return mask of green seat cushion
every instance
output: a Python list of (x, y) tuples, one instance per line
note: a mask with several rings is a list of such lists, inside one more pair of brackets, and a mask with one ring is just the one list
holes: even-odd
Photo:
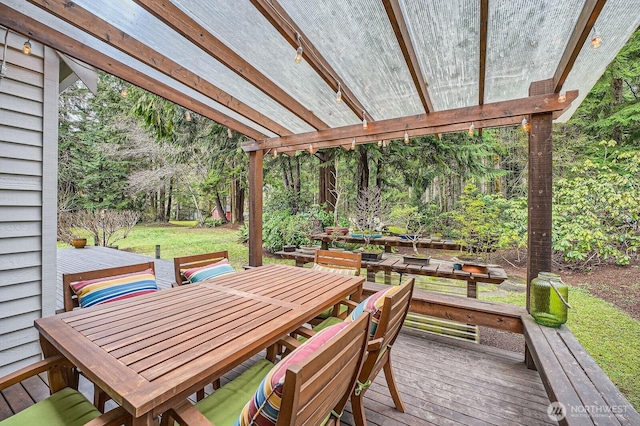
[(251, 399), (265, 377), (274, 366), (270, 361), (262, 359), (235, 379), (214, 392), (213, 394), (195, 404), (196, 408), (211, 421), (217, 426), (233, 426), (246, 403)]
[[(316, 318), (325, 319), (330, 317), (333, 311), (333, 307), (330, 307), (330, 308), (320, 313)], [(347, 312), (348, 307), (345, 305), (340, 305), (340, 307), (339, 314), (343, 314)]]
[(318, 332), (323, 330), (326, 328), (339, 323), (343, 322), (343, 320), (339, 318), (335, 317), (329, 317), (317, 325), (313, 327), (313, 330)]
[(79, 426), (84, 425), (102, 414), (79, 392), (70, 388), (64, 388), (51, 396), (0, 422), (1, 426), (28, 426), (32, 425), (45, 424), (49, 426)]

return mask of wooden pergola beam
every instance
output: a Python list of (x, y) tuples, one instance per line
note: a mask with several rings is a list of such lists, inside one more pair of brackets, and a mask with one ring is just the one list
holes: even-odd
[(433, 105), (428, 92), (427, 85), (422, 71), (405, 21), (398, 0), (383, 0), (383, 4), (401, 50), (426, 114), (434, 110)]
[(566, 99), (563, 103), (558, 100), (559, 94), (547, 94), (512, 100), (454, 109), (372, 122), (364, 129), (360, 124), (299, 134), (277, 138), (270, 138), (262, 142), (247, 143), (242, 146), (245, 151), (251, 151), (274, 148), (297, 147), (297, 149), (306, 149), (310, 144), (314, 146), (319, 143), (325, 143), (327, 147), (341, 145), (355, 137), (358, 141), (369, 141), (379, 139), (391, 139), (410, 131), (412, 136), (416, 136), (429, 129), (441, 126), (450, 126), (464, 123), (467, 128), (471, 122), (482, 122), (486, 120), (517, 117), (521, 120), (523, 116), (527, 116), (534, 113), (552, 112), (565, 110), (578, 95), (578, 91), (571, 91), (566, 93)]
[(480, 22), (479, 45), (479, 97), (478, 99), (479, 105), (483, 105), (485, 100), (486, 65), (487, 49), (488, 16), (489, 0), (480, 0)]
[(290, 131), (278, 123), (246, 105), (242, 102), (169, 58), (161, 54), (93, 14), (73, 3), (71, 8), (66, 0), (27, 0), (32, 4), (78, 28), (164, 74), (231, 109), (235, 112), (278, 135), (291, 135)]
[(26, 35), (32, 39), (113, 75), (160, 96), (254, 139), (264, 139), (266, 136), (260, 132), (238, 121), (227, 116), (205, 104), (186, 96), (181, 92), (159, 81), (142, 74), (139, 71), (117, 61), (103, 53), (81, 43), (72, 38), (49, 27), (3, 4), (0, 4), (0, 24), (17, 32)]
[(369, 120), (371, 116), (339, 75), (324, 58), (304, 34), (294, 21), (276, 0), (250, 0), (254, 6), (271, 24), (284, 38), (294, 49), (298, 49), (298, 35), (300, 35), (303, 48), (303, 58), (330, 87), (334, 91), (338, 91), (338, 83), (340, 83), (342, 94), (342, 100), (354, 113), (358, 118), (363, 119), (363, 111)]
[(316, 129), (324, 129), (329, 127), (321, 119), (273, 82), (252, 65), (231, 49), (171, 2), (156, 0), (133, 0), (152, 15), (233, 71), (239, 76), (269, 96), (295, 115)]
[(554, 92), (560, 92), (579, 54), (607, 0), (587, 0), (584, 5), (562, 56), (553, 77)]

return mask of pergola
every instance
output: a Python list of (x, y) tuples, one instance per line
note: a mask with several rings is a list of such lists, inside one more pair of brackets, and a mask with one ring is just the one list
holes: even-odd
[(263, 157), (266, 152), (293, 155), (296, 151), (338, 147), (347, 149), (374, 141), (462, 131), (516, 125), (526, 118), (532, 127), (529, 134), (529, 249), (528, 282), (540, 271), (551, 269), (551, 220), (552, 120), (567, 121), (640, 22), (640, 0), (292, 0), (102, 0), (0, 0), (0, 24), (68, 55), (168, 99), (251, 138), (243, 147), (250, 161), (250, 265), (262, 264), (262, 213)]

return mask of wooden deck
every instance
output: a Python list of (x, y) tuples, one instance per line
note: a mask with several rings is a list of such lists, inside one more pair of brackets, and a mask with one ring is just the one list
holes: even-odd
[[(546, 412), (549, 400), (537, 372), (527, 369), (522, 360), (522, 355), (485, 346), (430, 335), (416, 331), (402, 331), (393, 349), (393, 363), (397, 382), (407, 413), (395, 411), (382, 371), (366, 394), (365, 401), (368, 425), (496, 425), (513, 424), (532, 425), (555, 424), (548, 419)], [(17, 385), (5, 391), (0, 399), (0, 421), (7, 416), (9, 409), (19, 410), (47, 396), (46, 375), (41, 375), (41, 380), (33, 379), (21, 386)], [(222, 377), (222, 384), (236, 376), (263, 353)], [(83, 379), (80, 388), (91, 401), (93, 387)], [(341, 421), (348, 426), (353, 424), (349, 405)], [(107, 407), (113, 407), (113, 402), (109, 402)]]
[[(372, 425), (491, 425), (516, 424), (531, 425), (552, 424), (546, 413), (549, 400), (538, 372), (526, 368), (522, 354), (432, 335), (415, 330), (403, 329), (394, 347), (392, 356), (396, 378), (407, 412), (403, 413), (395, 411), (382, 371), (364, 397), (368, 423)], [(61, 273), (109, 267), (148, 261), (146, 256), (99, 247), (88, 247), (82, 250), (70, 249), (58, 249), (58, 276), (61, 284)], [(21, 386), (16, 386), (4, 392), (0, 398), (0, 420), (6, 417), (10, 410), (19, 410), (47, 396), (46, 377), (42, 376), (39, 381), (34, 379)], [(168, 288), (173, 280), (172, 262), (165, 260), (155, 260), (159, 287)], [(253, 361), (251, 360), (222, 377), (223, 384), (237, 375)], [(84, 380), (79, 388), (92, 400), (93, 387)], [(353, 425), (351, 414), (348, 410), (341, 419), (344, 424)], [(61, 291), (57, 302), (62, 306)], [(114, 402), (109, 402), (106, 408), (113, 407)]]

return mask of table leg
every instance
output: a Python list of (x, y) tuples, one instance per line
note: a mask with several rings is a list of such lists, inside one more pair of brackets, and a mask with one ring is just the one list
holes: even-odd
[(150, 412), (145, 414), (140, 417), (135, 417), (132, 422), (132, 426), (151, 426), (158, 425), (158, 423), (155, 417), (154, 417)]
[(467, 297), (470, 298), (477, 298), (477, 285), (476, 281), (472, 280), (468, 280), (467, 283)]
[[(77, 369), (71, 368), (60, 367), (48, 370), (48, 376), (49, 386), (52, 394), (67, 387), (71, 387), (77, 389), (78, 384)], [(45, 338), (40, 334), (40, 344), (45, 358), (62, 354)]]
[(391, 283), (391, 271), (385, 270), (384, 273), (385, 277), (384, 280), (385, 284), (390, 285)]
[(375, 276), (376, 272), (375, 270), (367, 269), (367, 281), (374, 282), (375, 282)]
[(321, 249), (324, 250), (328, 250), (328, 242), (323, 240), (321, 243)]

